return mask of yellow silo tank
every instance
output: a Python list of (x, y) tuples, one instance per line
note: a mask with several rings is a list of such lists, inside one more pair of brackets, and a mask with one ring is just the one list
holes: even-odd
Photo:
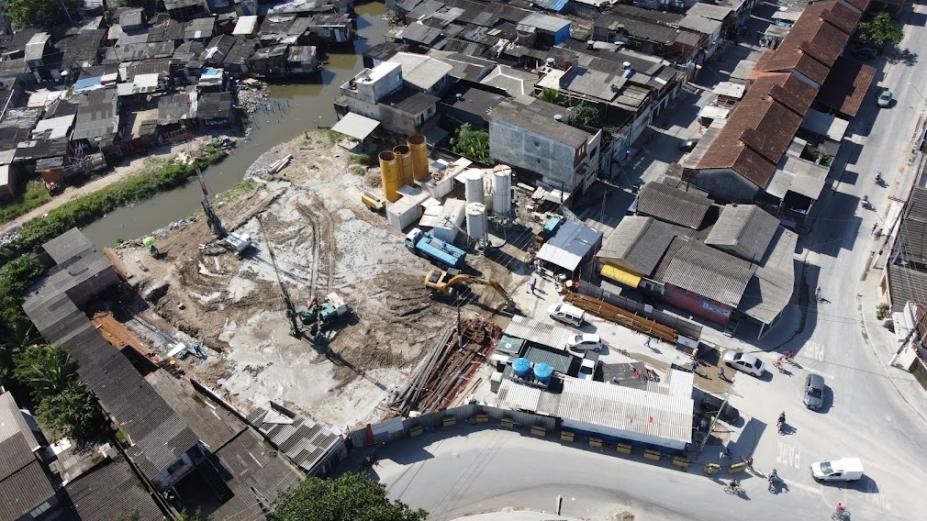
[(395, 153), (388, 151), (383, 151), (378, 155), (381, 171), (381, 178), (385, 197), (390, 202), (395, 202), (399, 200), (400, 196), (398, 189), (403, 185), (401, 167)]
[(424, 135), (416, 135), (411, 137), (406, 141), (411, 151), (413, 180), (418, 181), (429, 175), (427, 142)]
[(399, 145), (394, 147), (393, 152), (399, 164), (401, 172), (403, 185), (412, 185), (413, 183), (412, 167), (413, 167), (410, 150), (408, 146), (404, 145)]

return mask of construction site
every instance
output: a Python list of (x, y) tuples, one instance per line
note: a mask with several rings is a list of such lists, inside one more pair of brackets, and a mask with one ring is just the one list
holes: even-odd
[[(328, 132), (319, 130), (269, 150), (252, 168), (248, 180), (229, 192), (210, 198), (204, 184), (204, 212), (116, 250), (129, 283), (146, 302), (137, 306), (137, 315), (175, 340), (202, 346), (204, 357), (187, 357), (177, 363), (188, 375), (225, 394), (231, 402), (245, 410), (271, 399), (334, 426), (348, 426), (382, 417), (387, 396), (400, 390), (424, 355), (456, 319), (455, 300), (461, 302), (463, 315), (504, 313), (507, 302), (490, 287), (469, 289), (462, 299), (434, 299), (423, 281), (434, 266), (407, 251), (402, 234), (361, 201), (364, 191), (375, 191), (381, 183), (377, 168), (364, 176), (352, 171), (352, 154), (339, 146)], [(507, 268), (483, 258), (471, 259), (471, 266), (499, 281), (497, 288), (518, 284)], [(128, 324), (136, 330), (142, 327), (135, 321)]]

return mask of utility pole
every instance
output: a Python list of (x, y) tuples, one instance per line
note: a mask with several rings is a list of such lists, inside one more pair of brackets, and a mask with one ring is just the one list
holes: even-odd
[(456, 294), (455, 302), (457, 315), (457, 326), (458, 342), (458, 346), (459, 350), (463, 350), (463, 342), (462, 325), (460, 303), (460, 290)]

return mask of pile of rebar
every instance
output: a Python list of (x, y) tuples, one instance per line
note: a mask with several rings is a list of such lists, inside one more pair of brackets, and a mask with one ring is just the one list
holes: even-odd
[(489, 357), (501, 332), (500, 328), (493, 322), (480, 318), (462, 320), (460, 327), (451, 326), (439, 337), (433, 349), (422, 363), (406, 388), (396, 396), (390, 406), (395, 413), (401, 416), (407, 416), (413, 410), (424, 414), (445, 409), (454, 401)]
[(678, 333), (675, 329), (606, 302), (583, 294), (568, 291), (564, 295), (564, 300), (586, 311), (626, 327), (646, 334), (664, 341), (674, 344), (678, 341)]

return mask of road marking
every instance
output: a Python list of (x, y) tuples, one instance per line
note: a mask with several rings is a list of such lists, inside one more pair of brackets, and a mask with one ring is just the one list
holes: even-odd
[(802, 356), (819, 362), (824, 362), (825, 346), (815, 341), (810, 341), (807, 346), (803, 351), (806, 351), (806, 353), (802, 353)]
[(781, 465), (787, 465), (792, 466), (797, 469), (801, 468), (800, 457), (800, 450), (789, 444), (781, 441), (777, 441), (778, 451), (776, 458), (776, 462)]
[(824, 496), (819, 487), (812, 486), (803, 484), (792, 480), (786, 479), (781, 480), (790, 488), (797, 488), (816, 495)]

